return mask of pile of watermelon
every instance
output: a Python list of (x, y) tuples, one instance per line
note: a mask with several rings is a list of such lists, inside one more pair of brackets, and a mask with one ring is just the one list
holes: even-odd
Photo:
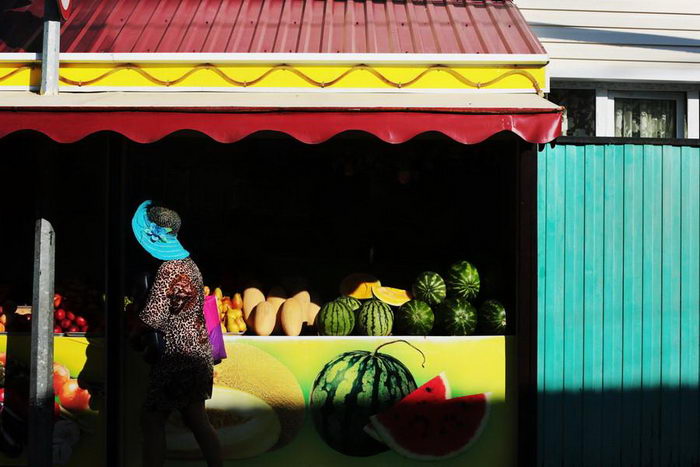
[(410, 459), (427, 460), (438, 460), (450, 458), (458, 455), (470, 447), (479, 436), (486, 424), (489, 410), (489, 394), (484, 393), (452, 398), (449, 384), (445, 374), (441, 373), (406, 396), (393, 406), (370, 417), (370, 423), (364, 426), (364, 432), (377, 441), (384, 444), (399, 454)]
[(480, 290), (480, 278), (478, 270), (469, 261), (459, 261), (449, 267), (444, 277), (433, 271), (422, 272), (415, 280), (410, 290), (382, 287), (378, 279), (368, 274), (352, 274), (341, 281), (341, 297), (323, 305), (315, 321), (320, 335), (343, 336), (352, 334), (370, 336), (407, 335), (447, 335), (464, 336), (476, 334), (493, 335), (506, 334), (506, 309), (500, 302), (492, 299), (484, 300), (478, 310), (474, 305)]
[[(479, 295), (480, 287), (479, 271), (469, 261), (460, 261), (449, 267), (444, 279), (440, 274), (430, 271), (422, 272), (414, 282), (412, 289), (415, 304), (409, 302), (397, 317), (397, 322), (404, 323), (404, 333), (410, 335), (423, 335), (428, 326), (432, 327), (434, 322), (438, 333), (444, 335), (471, 335), (477, 332), (484, 334), (504, 334), (506, 330), (506, 311), (504, 306), (495, 299), (484, 300), (478, 311), (473, 304)], [(432, 312), (432, 317), (428, 310)]]

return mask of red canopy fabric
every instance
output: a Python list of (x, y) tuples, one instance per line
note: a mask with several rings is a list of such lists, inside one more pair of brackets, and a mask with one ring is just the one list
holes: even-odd
[(237, 141), (257, 132), (272, 131), (287, 134), (304, 143), (315, 144), (321, 143), (340, 133), (353, 130), (369, 133), (388, 143), (401, 143), (425, 132), (439, 132), (463, 144), (478, 143), (501, 131), (509, 131), (532, 143), (546, 143), (561, 135), (561, 111), (550, 112), (521, 109), (501, 109), (497, 112), (415, 111), (321, 111), (317, 110), (299, 111), (258, 111), (146, 110), (142, 111), (126, 110), (11, 110), (0, 110), (0, 138), (21, 130), (39, 131), (59, 143), (72, 143), (99, 131), (114, 131), (138, 143), (151, 143), (177, 131), (188, 130), (200, 132), (219, 142), (228, 143)]

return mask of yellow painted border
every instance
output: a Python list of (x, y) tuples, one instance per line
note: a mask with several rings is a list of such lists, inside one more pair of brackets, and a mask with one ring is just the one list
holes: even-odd
[(204, 64), (185, 65), (181, 64), (137, 63), (110, 64), (94, 63), (66, 63), (61, 65), (60, 80), (63, 85), (86, 87), (91, 86), (112, 87), (255, 88), (291, 88), (430, 89), (479, 89), (483, 88), (508, 90), (527, 89), (538, 91), (546, 87), (545, 66), (485, 66), (479, 67), (434, 65), (430, 66), (372, 66), (360, 64), (352, 66), (288, 65)]
[(37, 61), (29, 62), (0, 62), (0, 90), (4, 87), (23, 87), (28, 88), (40, 85), (41, 77), (41, 62)]
[[(340, 65), (234, 64), (134, 63), (92, 62), (88, 63), (62, 62), (59, 79), (62, 86), (85, 88), (94, 87), (112, 89), (127, 88), (247, 88), (374, 89), (457, 90), (476, 89), (540, 91), (547, 88), (546, 65), (487, 65), (483, 66), (445, 65)], [(40, 62), (0, 62), (0, 87), (38, 86), (40, 82)]]

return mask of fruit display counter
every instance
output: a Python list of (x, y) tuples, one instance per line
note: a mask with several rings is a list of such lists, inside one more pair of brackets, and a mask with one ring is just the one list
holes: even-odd
[[(102, 411), (104, 390), (103, 338), (94, 338), (55, 336), (54, 341), (53, 384), (54, 392), (54, 415), (53, 458), (56, 465), (76, 466), (101, 465), (104, 453), (105, 425)], [(0, 338), (0, 404), (2, 439), (0, 443), (0, 465), (26, 465), (27, 431), (30, 341), (29, 335), (3, 334)]]
[[(292, 458), (297, 465), (315, 466), (396, 465), (422, 465), (422, 460), (434, 460), (443, 465), (514, 465), (517, 409), (515, 376), (507, 361), (516, 339), (510, 336), (426, 337), (323, 337), (317, 336), (281, 337), (229, 336), (225, 340), (228, 358), (215, 367), (215, 385), (212, 399), (207, 402), (208, 413), (221, 438), (227, 465), (265, 466), (288, 465)], [(173, 415), (168, 423), (168, 465), (179, 466), (195, 465), (201, 458), (196, 442), (177, 417)], [(138, 407), (143, 396), (144, 364), (129, 365), (127, 407)], [(138, 412), (127, 414), (126, 465), (136, 463), (140, 454), (140, 432), (136, 429)]]

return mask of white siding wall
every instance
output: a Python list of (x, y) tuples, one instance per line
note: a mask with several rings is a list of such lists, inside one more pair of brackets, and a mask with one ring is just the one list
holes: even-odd
[(547, 50), (551, 59), (550, 72), (553, 79), (644, 81), (691, 83), (700, 83), (700, 0), (602, 0), (596, 1), (574, 0), (514, 0)]

